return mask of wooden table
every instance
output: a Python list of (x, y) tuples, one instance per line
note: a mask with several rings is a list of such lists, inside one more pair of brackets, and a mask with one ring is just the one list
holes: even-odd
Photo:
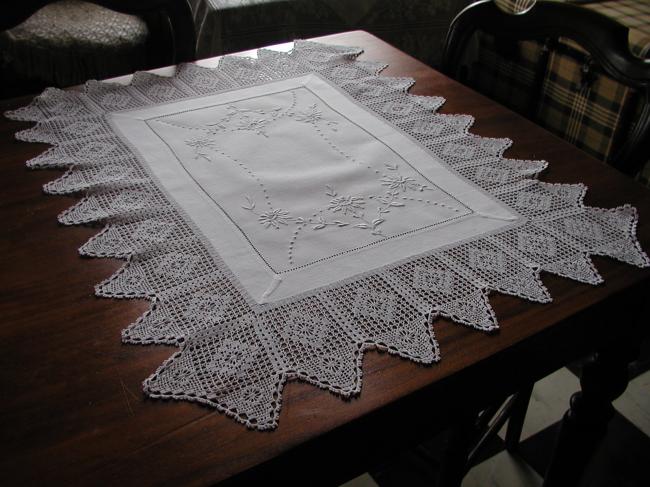
[[(594, 260), (606, 283), (596, 287), (549, 275), (542, 276), (555, 301), (544, 305), (496, 294), (490, 297), (502, 328), (491, 336), (442, 319), (434, 325), (443, 356), (440, 363), (429, 368), (376, 351), (365, 355), (363, 389), (359, 396), (347, 401), (310, 385), (294, 382), (286, 385), (279, 427), (273, 432), (251, 431), (215, 411), (196, 404), (145, 399), (140, 383), (176, 349), (171, 347), (122, 345), (119, 332), (149, 307), (143, 300), (107, 300), (95, 298), (92, 287), (123, 264), (118, 260), (80, 258), (76, 249), (99, 229), (87, 227), (64, 228), (57, 223), (56, 215), (74, 203), (77, 198), (44, 196), (40, 186), (60, 174), (56, 171), (28, 171), (23, 162), (44, 150), (47, 146), (16, 141), (12, 135), (31, 124), (0, 120), (0, 195), (0, 326), (2, 399), (0, 403), (0, 473), (3, 485), (206, 485), (224, 481), (279, 480), (285, 484), (306, 482), (301, 472), (310, 471), (309, 484), (344, 481), (398, 450), (439, 430), (461, 411), (477, 409), (591, 351), (606, 348), (592, 378), (585, 381), (585, 392), (570, 415), (570, 424), (595, 431), (593, 424), (603, 424), (610, 398), (621, 392), (626, 383), (624, 367), (636, 328), (629, 316), (645, 307), (650, 272), (599, 257)], [(391, 65), (384, 74), (414, 77), (417, 82), (411, 93), (446, 97), (443, 113), (470, 113), (477, 118), (472, 132), (485, 136), (513, 138), (515, 144), (505, 153), (510, 157), (548, 159), (550, 166), (540, 179), (553, 182), (584, 182), (590, 187), (585, 203), (608, 208), (630, 202), (640, 213), (639, 237), (645, 249), (650, 249), (650, 192), (555, 136), (366, 33), (357, 31), (317, 39), (323, 42), (364, 47), (361, 59), (385, 61)], [(2, 111), (27, 104), (27, 98), (0, 102)]]

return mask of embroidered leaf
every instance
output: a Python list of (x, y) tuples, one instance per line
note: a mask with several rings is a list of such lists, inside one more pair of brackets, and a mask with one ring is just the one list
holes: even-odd
[(354, 227), (365, 229), (368, 229), (369, 227), (369, 225), (365, 223), (362, 223), (354, 225)]
[(401, 207), (405, 206), (404, 203), (394, 201), (390, 203), (390, 206)]
[(249, 196), (248, 195), (244, 195), (244, 197), (247, 203), (247, 205), (242, 205), (242, 209), (243, 208), (247, 210), (251, 210), (252, 211), (255, 207), (255, 203), (253, 199)]
[(313, 225), (313, 230), (317, 230), (325, 228), (327, 226), (324, 224), (319, 224), (314, 226)]
[(328, 196), (333, 197), (337, 196), (337, 193), (331, 185), (326, 185), (326, 190), (325, 194)]
[(333, 222), (339, 227), (343, 227), (348, 225), (348, 223), (337, 220)]
[(295, 222), (299, 224), (304, 224), (305, 222), (304, 218), (300, 217), (296, 217), (295, 219), (294, 217), (294, 222)]
[(390, 170), (396, 170), (398, 169), (398, 165), (396, 163), (394, 164), (385, 163), (386, 168)]
[(386, 220), (379, 218), (377, 218), (372, 221), (373, 226), (377, 226), (384, 222)]
[(380, 214), (385, 213), (390, 213), (390, 210), (389, 210), (385, 208), (380, 207), (379, 209), (378, 207), (378, 211)]

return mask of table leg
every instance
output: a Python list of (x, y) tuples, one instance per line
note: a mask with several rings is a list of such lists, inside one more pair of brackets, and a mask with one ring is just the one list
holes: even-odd
[(638, 345), (631, 345), (629, 340), (627, 343), (618, 343), (594, 354), (583, 369), (580, 381), (582, 389), (571, 397), (569, 410), (564, 415), (550, 463), (547, 469), (543, 487), (566, 486), (578, 486), (583, 472), (601, 440), (606, 434), (608, 422), (615, 415), (612, 401), (622, 394), (628, 385), (628, 365), (639, 353)]

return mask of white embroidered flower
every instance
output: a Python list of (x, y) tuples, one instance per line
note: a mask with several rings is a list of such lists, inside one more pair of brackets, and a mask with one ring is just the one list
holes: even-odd
[(260, 214), (258, 220), (262, 224), (267, 228), (271, 226), (277, 229), (280, 229), (280, 224), (287, 225), (288, 221), (291, 217), (288, 211), (278, 208)]
[(414, 178), (398, 175), (396, 176), (383, 176), (381, 179), (383, 186), (387, 186), (391, 189), (397, 189), (402, 191), (406, 191), (407, 189), (418, 190), (423, 190), (423, 185), (416, 183)]
[(354, 214), (356, 209), (363, 209), (365, 205), (365, 201), (363, 198), (350, 196), (342, 196), (332, 199), (329, 204), (328, 209), (334, 211), (334, 212), (343, 211), (344, 214), (348, 214), (348, 212)]
[(203, 136), (184, 141), (186, 145), (194, 150), (195, 158), (196, 159), (202, 158), (208, 161), (212, 161), (211, 160), (209, 153), (210, 150), (217, 150), (219, 147), (217, 141), (208, 137)]
[(260, 135), (267, 136), (264, 130), (271, 121), (263, 118), (252, 118), (248, 116), (242, 116), (238, 121), (236, 126), (239, 130), (252, 131)]
[(311, 104), (307, 110), (300, 112), (296, 113), (295, 118), (296, 120), (308, 123), (316, 123), (322, 119), (322, 112), (318, 109), (316, 104)]

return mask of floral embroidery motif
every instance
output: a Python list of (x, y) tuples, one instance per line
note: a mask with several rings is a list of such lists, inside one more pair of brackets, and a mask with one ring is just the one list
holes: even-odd
[(334, 121), (325, 120), (322, 112), (316, 104), (312, 104), (305, 110), (294, 114), (288, 113), (289, 116), (293, 116), (295, 120), (311, 124), (315, 124), (322, 121), (325, 121), (327, 126), (333, 131), (336, 132), (335, 126), (338, 125), (338, 122)]
[(86, 144), (77, 154), (82, 157), (91, 157), (99, 159), (104, 157), (114, 150), (116, 146), (112, 145), (114, 144), (97, 141)]
[(187, 278), (199, 260), (198, 257), (186, 254), (177, 254), (167, 255), (156, 268), (155, 272), (160, 275), (167, 275), (172, 276), (178, 279)]
[[(191, 129), (203, 131), (201, 135), (186, 140), (184, 144), (194, 150), (195, 159), (212, 160), (212, 153), (215, 152), (237, 164), (248, 173), (263, 190), (265, 204), (269, 207), (264, 211), (256, 211), (256, 202), (250, 195), (243, 195), (244, 201), (241, 207), (257, 216), (257, 220), (265, 229), (288, 230), (292, 232), (288, 242), (287, 256), (290, 264), (294, 264), (294, 249), (303, 229), (308, 225), (312, 231), (324, 230), (329, 227), (340, 229), (348, 227), (369, 232), (372, 237), (387, 238), (382, 228), (388, 214), (395, 208), (405, 207), (408, 200), (431, 204), (427, 199), (407, 197), (407, 193), (413, 191), (422, 192), (435, 189), (417, 181), (416, 177), (401, 174), (397, 163), (384, 163), (388, 173), (375, 172), (378, 178), (378, 187), (383, 191), (376, 194), (338, 194), (332, 185), (325, 185), (325, 194), (330, 199), (308, 216), (295, 214), (288, 208), (274, 207), (264, 184), (252, 170), (239, 161), (225, 153), (216, 135), (225, 131), (247, 130), (264, 137), (268, 137), (268, 130), (275, 121), (285, 117), (313, 126), (316, 133), (337, 153), (354, 163), (372, 170), (371, 166), (363, 164), (337, 146), (335, 142), (322, 131), (322, 127), (328, 127), (332, 132), (336, 132), (337, 121), (327, 119), (323, 109), (318, 103), (313, 103), (302, 109), (297, 109), (298, 99), (296, 91), (291, 91), (291, 102), (289, 106), (270, 109), (244, 108), (229, 104), (225, 115), (221, 120)], [(370, 217), (371, 205), (376, 202), (375, 215)], [(454, 208), (438, 202), (437, 206), (458, 211)], [(395, 105), (396, 110), (403, 107)]]
[(255, 406), (262, 405), (265, 399), (264, 398), (262, 388), (254, 386), (250, 386), (243, 389), (240, 394), (240, 397), (243, 402), (248, 405)]
[(490, 183), (501, 184), (505, 184), (511, 176), (511, 171), (505, 169), (501, 169), (488, 166), (478, 166), (475, 173), (476, 179)]
[(321, 120), (323, 115), (321, 110), (319, 110), (316, 104), (311, 104), (307, 110), (300, 112), (296, 113), (294, 117), (296, 120), (308, 123), (315, 123)]
[(154, 331), (156, 333), (164, 333), (169, 331), (169, 327), (173, 325), (171, 321), (168, 317), (164, 316), (159, 316), (154, 319), (147, 320), (147, 328)]
[(475, 147), (463, 145), (462, 144), (448, 143), (443, 150), (441, 154), (463, 159), (468, 159), (473, 157), (476, 151)]
[(325, 318), (321, 316), (314, 316), (302, 314), (297, 312), (292, 312), (288, 319), (283, 334), (287, 339), (297, 341), (302, 344), (319, 348), (324, 344), (328, 329), (331, 326)]
[(238, 340), (230, 339), (225, 339), (215, 354), (214, 358), (206, 365), (206, 372), (218, 374), (220, 376), (240, 376), (254, 364), (257, 358), (258, 349)]
[[(240, 207), (257, 215), (259, 223), (265, 227), (280, 230), (283, 226), (288, 227), (290, 223), (296, 223), (300, 231), (305, 225), (310, 224), (312, 230), (322, 230), (328, 227), (342, 228), (347, 227), (368, 231), (374, 237), (386, 237), (380, 226), (387, 221), (384, 215), (390, 213), (393, 208), (407, 206), (399, 199), (399, 195), (411, 191), (418, 191), (433, 190), (426, 185), (418, 183), (415, 178), (401, 175), (397, 164), (385, 163), (386, 168), (390, 171), (395, 171), (394, 175), (382, 174), (379, 180), (379, 185), (389, 187), (382, 195), (357, 196), (349, 195), (339, 195), (332, 185), (325, 185), (325, 195), (331, 198), (322, 208), (315, 210), (313, 217), (294, 216), (289, 210), (281, 208), (274, 208), (267, 202), (271, 206), (270, 210), (261, 213), (255, 212), (256, 204), (253, 198), (247, 195), (243, 196), (245, 203)], [(380, 204), (376, 207), (377, 215), (373, 220), (366, 217), (366, 210), (371, 201), (376, 201)], [(289, 245), (289, 262), (293, 264), (293, 250), (299, 234), (298, 230), (293, 233)], [(324, 212), (341, 215), (350, 219), (328, 219)]]
[(594, 240), (600, 240), (604, 237), (602, 231), (599, 225), (593, 222), (574, 218), (568, 218), (564, 220), (564, 228), (566, 232), (573, 236), (588, 238)]
[(61, 101), (50, 107), (50, 112), (54, 114), (59, 115), (71, 116), (76, 115), (82, 111), (83, 107), (79, 104), (72, 101)]
[(428, 291), (447, 293), (451, 293), (453, 289), (454, 276), (451, 271), (419, 267), (415, 271), (413, 277), (413, 284), (416, 288)]
[(398, 175), (396, 176), (383, 176), (381, 180), (383, 186), (387, 186), (391, 189), (397, 189), (404, 192), (408, 189), (422, 191), (428, 186), (417, 183), (414, 178)]
[(130, 104), (132, 100), (131, 96), (130, 96), (125, 93), (110, 92), (102, 96), (101, 100), (101, 104), (109, 108), (115, 109), (119, 109), (126, 108)]
[(405, 326), (397, 328), (396, 332), (398, 344), (400, 349), (407, 350), (411, 350), (417, 347), (423, 340), (423, 335), (419, 329), (412, 324), (409, 326)]
[(409, 103), (395, 102), (388, 102), (383, 106), (382, 111), (389, 114), (400, 116), (405, 116), (411, 112), (413, 105)]
[(288, 108), (279, 107), (268, 110), (241, 108), (233, 105), (229, 105), (225, 116), (217, 122), (207, 124), (198, 128), (205, 132), (202, 135), (186, 140), (185, 144), (194, 150), (195, 159), (201, 158), (210, 161), (211, 159), (209, 151), (219, 150), (220, 146), (214, 136), (221, 132), (247, 131), (268, 138), (267, 130), (275, 122), (284, 117), (292, 118), (297, 121), (314, 125), (322, 122), (335, 133), (338, 122), (330, 120), (326, 120), (321, 109), (315, 104), (310, 105), (307, 109), (295, 112), (293, 110), (297, 102), (296, 93), (291, 91), (292, 102)]
[(63, 131), (70, 134), (79, 135), (88, 135), (97, 130), (101, 126), (97, 123), (80, 121), (71, 124), (63, 129)]
[(266, 130), (268, 125), (279, 118), (282, 114), (282, 108), (277, 108), (267, 111), (260, 109), (249, 109), (239, 108), (232, 105), (227, 107), (228, 110), (226, 116), (221, 121), (205, 125), (209, 128), (209, 133), (214, 134), (220, 131), (235, 130), (251, 131), (257, 134), (269, 138)]
[(469, 263), (472, 268), (491, 271), (495, 271), (499, 273), (505, 272), (506, 262), (506, 256), (501, 252), (477, 249), (471, 249), (469, 255)]
[(194, 370), (187, 366), (182, 366), (173, 369), (170, 374), (170, 378), (174, 380), (179, 386), (187, 386), (190, 380), (194, 375)]
[(324, 355), (320, 360), (320, 364), (323, 370), (333, 375), (337, 375), (344, 369), (344, 365), (342, 361), (338, 358), (334, 356), (330, 355)]
[(183, 314), (186, 318), (191, 318), (212, 323), (216, 323), (222, 319), (224, 314), (232, 300), (232, 296), (228, 295), (213, 294), (205, 292), (192, 298), (188, 307)]
[(266, 228), (273, 227), (276, 229), (280, 229), (280, 225), (287, 225), (292, 218), (288, 211), (278, 208), (260, 214), (258, 219)]
[(363, 198), (350, 196), (343, 196), (332, 199), (329, 204), (328, 209), (334, 212), (342, 211), (345, 216), (349, 213), (354, 214), (357, 209), (363, 209), (365, 205), (365, 202)]
[(120, 193), (113, 201), (113, 207), (117, 209), (126, 210), (134, 210), (144, 208), (146, 204), (146, 194), (142, 191), (133, 190)]
[(393, 320), (396, 304), (396, 299), (394, 295), (386, 293), (375, 291), (360, 289), (356, 296), (354, 303), (354, 315), (358, 317), (365, 317), (380, 322), (388, 323)]
[(521, 191), (517, 194), (517, 198), (515, 203), (517, 207), (534, 210), (547, 211), (551, 208), (552, 198), (550, 195), (532, 192)]
[(161, 243), (165, 241), (173, 231), (176, 225), (168, 222), (152, 220), (148, 220), (139, 225), (133, 235), (135, 238), (139, 238), (149, 242)]
[(434, 121), (430, 121), (423, 119), (419, 119), (415, 121), (412, 129), (415, 133), (423, 135), (433, 135), (433, 136), (441, 134), (444, 128), (445, 128), (445, 124)]
[(120, 287), (124, 288), (128, 292), (140, 290), (146, 282), (145, 277), (138, 273), (129, 272), (127, 273), (123, 273), (120, 277)]
[(198, 137), (194, 138), (185, 141), (186, 145), (194, 149), (195, 159), (203, 158), (208, 161), (211, 161), (208, 150), (215, 150), (219, 148), (218, 143), (213, 139), (209, 137), (203, 136)]
[(131, 174), (131, 170), (120, 166), (113, 165), (109, 165), (103, 167), (96, 173), (98, 181), (103, 182), (113, 182), (117, 181), (124, 180)]
[(146, 89), (146, 95), (151, 98), (155, 100), (159, 99), (164, 100), (173, 99), (175, 95), (177, 90), (172, 86), (162, 83), (154, 83)]
[(517, 248), (521, 251), (552, 257), (556, 255), (557, 251), (557, 246), (556, 241), (552, 236), (538, 235), (525, 232), (522, 232), (517, 235)]

